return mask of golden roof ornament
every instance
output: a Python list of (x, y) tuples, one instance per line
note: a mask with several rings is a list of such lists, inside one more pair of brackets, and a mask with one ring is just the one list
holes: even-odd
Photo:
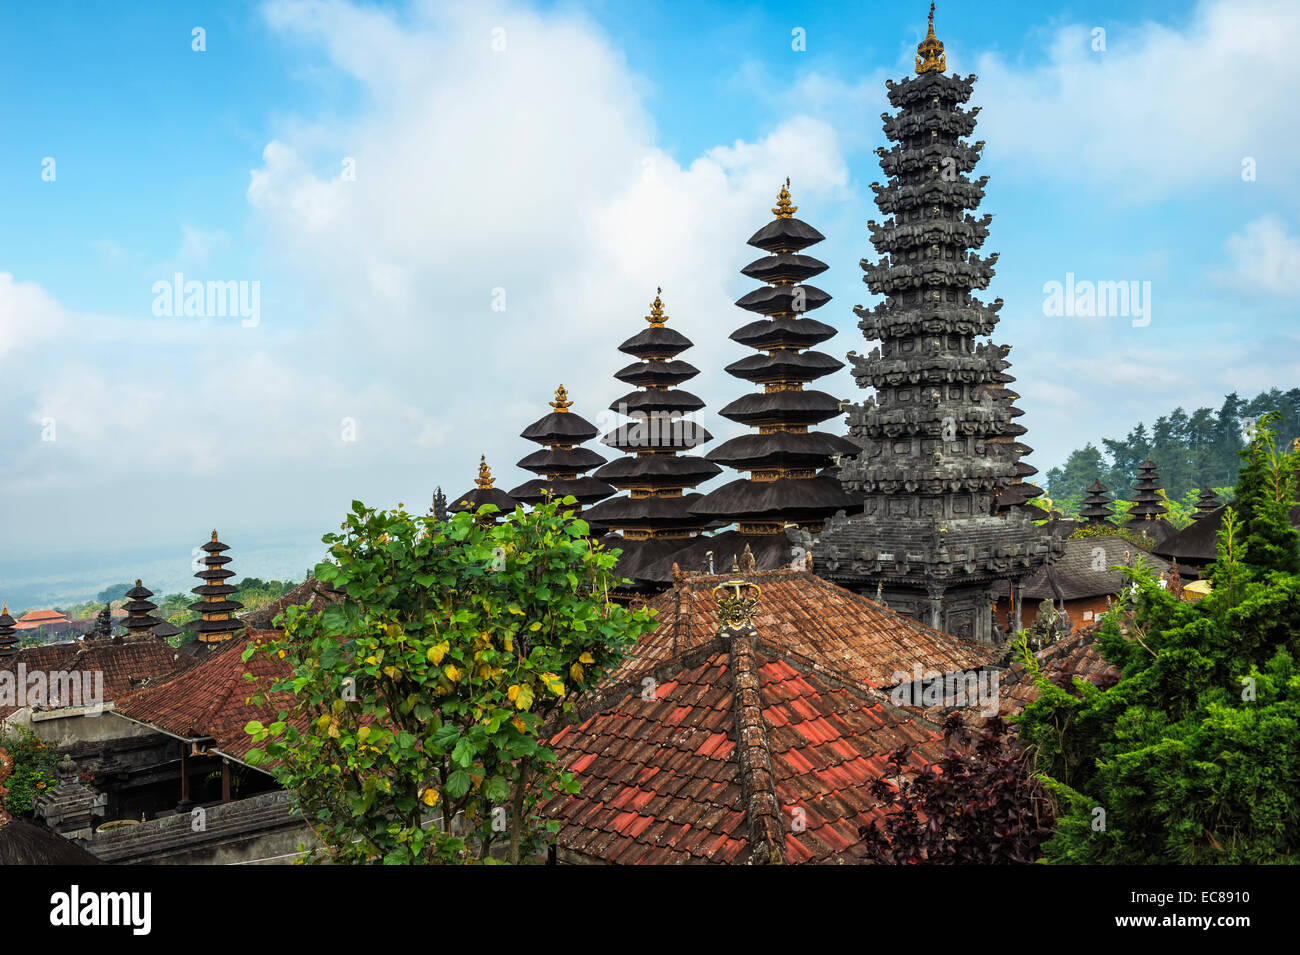
[(943, 43), (936, 38), (934, 30), (934, 15), (935, 5), (932, 1), (930, 7), (927, 37), (918, 45), (917, 52), (915, 70), (918, 75), (931, 71), (937, 71), (941, 73), (946, 70), (946, 60)]
[(492, 488), (494, 484), (494, 479), (491, 473), (490, 468), (486, 463), (485, 455), (482, 455), (478, 471), (478, 475), (475, 481), (477, 487), (485, 489)]
[(711, 592), (717, 605), (716, 611), (719, 622), (719, 632), (739, 632), (752, 628), (762, 588), (744, 579), (734, 558), (730, 579), (714, 587)]
[(790, 180), (788, 176), (785, 183), (781, 189), (778, 198), (778, 203), (777, 207), (771, 210), (775, 217), (788, 219), (793, 218), (794, 214), (799, 208), (791, 204), (791, 195), (789, 191)]
[(561, 384), (556, 390), (555, 395), (555, 400), (549, 403), (556, 413), (567, 413), (573, 403), (568, 399), (565, 387)]
[(663, 302), (661, 301), (662, 287), (658, 287), (656, 298), (651, 305), (651, 314), (645, 317), (652, 327), (663, 327), (668, 317), (664, 314), (663, 307)]
[(211, 534), (211, 542), (218, 542), (218, 533), (216, 529), (214, 529)]

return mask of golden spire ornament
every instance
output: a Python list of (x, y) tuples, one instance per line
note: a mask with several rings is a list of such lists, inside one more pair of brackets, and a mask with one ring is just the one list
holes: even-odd
[(716, 613), (719, 624), (719, 635), (723, 635), (727, 632), (735, 633), (752, 628), (761, 594), (761, 587), (745, 579), (733, 556), (733, 565), (730, 579), (714, 587), (712, 593), (716, 606)]
[(661, 301), (662, 287), (658, 287), (656, 298), (651, 305), (651, 314), (644, 317), (652, 327), (662, 327), (666, 324), (667, 317), (664, 313), (663, 308), (663, 302)]
[(556, 413), (567, 413), (572, 404), (568, 399), (565, 387), (561, 384), (556, 390), (555, 395), (555, 400), (549, 403)]
[(787, 219), (792, 218), (799, 208), (791, 204), (791, 195), (788, 188), (790, 184), (790, 180), (787, 176), (785, 183), (781, 189), (778, 198), (778, 206), (770, 211), (779, 218), (783, 218)]
[(478, 471), (478, 475), (475, 481), (477, 487), (486, 489), (494, 486), (494, 479), (491, 473), (490, 468), (486, 463), (485, 455), (481, 455), (481, 459)]
[(943, 43), (937, 39), (934, 30), (934, 15), (935, 5), (932, 1), (930, 7), (927, 37), (918, 45), (917, 52), (915, 70), (918, 75), (931, 71), (937, 71), (941, 73), (946, 70), (946, 59)]

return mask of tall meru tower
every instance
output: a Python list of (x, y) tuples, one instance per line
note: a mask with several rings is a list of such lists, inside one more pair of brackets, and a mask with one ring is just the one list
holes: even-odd
[(894, 115), (882, 114), (890, 149), (877, 149), (888, 184), (871, 184), (885, 223), (868, 223), (879, 261), (861, 263), (868, 289), (886, 300), (873, 308), (855, 307), (865, 339), (881, 343), (865, 357), (850, 355), (857, 385), (875, 388), (875, 395), (849, 410), (850, 435), (862, 452), (843, 460), (839, 476), (847, 491), (864, 497), (864, 513), (832, 518), (812, 549), (817, 571), (945, 632), (993, 643), (993, 584), (1010, 579), (1014, 586), (1064, 550), (1017, 507), (995, 517), (995, 498), (1025, 472), (1018, 458), (1030, 449), (1014, 439), (1020, 429), (1012, 423), (1014, 393), (1004, 387), (1007, 347), (976, 340), (993, 334), (1002, 300), (985, 305), (971, 293), (989, 285), (997, 255), (979, 256), (992, 216), (974, 217), (988, 177), (970, 180), (984, 143), (968, 144), (979, 108), (964, 110), (977, 77), (946, 76), (943, 45), (934, 34), (932, 3), (928, 34), (918, 47), (915, 76), (887, 84)]

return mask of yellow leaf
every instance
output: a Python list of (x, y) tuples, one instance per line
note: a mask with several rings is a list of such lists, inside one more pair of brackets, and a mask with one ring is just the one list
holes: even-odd
[(540, 630), (542, 626), (540, 622), (534, 622), (529, 628), (531, 632), (535, 632)]
[(528, 710), (534, 701), (532, 688), (528, 686), (521, 686), (514, 700), (517, 709), (522, 710)]
[(508, 609), (511, 614), (518, 615), (523, 615), (524, 612), (518, 606), (514, 605), (510, 605)]
[(520, 717), (514, 717), (511, 722), (520, 733), (525, 733), (527, 729), (526, 725)]
[(514, 702), (519, 694), (521, 689), (521, 687), (517, 684), (509, 686), (507, 693), (509, 701)]
[(453, 664), (449, 664), (444, 670), (446, 677), (453, 682), (455, 682), (459, 679), (460, 671)]
[(594, 664), (594, 659), (591, 653), (585, 651), (579, 658), (579, 662), (589, 665)]
[(449, 652), (450, 648), (449, 641), (445, 640), (429, 648), (426, 655), (429, 662), (431, 662), (436, 665), (440, 665), (443, 658)]
[(506, 652), (511, 653), (513, 652), (513, 640), (510, 635), (506, 635), (504, 639), (504, 648)]
[(368, 737), (371, 731), (370, 726), (361, 726), (357, 732), (357, 737), (359, 742), (364, 742)]
[(401, 672), (397, 667), (389, 666), (384, 668), (383, 672), (392, 679), (397, 679), (401, 677)]
[(432, 807), (437, 803), (439, 797), (437, 791), (431, 787), (424, 791), (422, 799), (425, 805)]
[(578, 663), (572, 664), (569, 672), (572, 679), (576, 682), (581, 683), (583, 679), (584, 673), (583, 667)]

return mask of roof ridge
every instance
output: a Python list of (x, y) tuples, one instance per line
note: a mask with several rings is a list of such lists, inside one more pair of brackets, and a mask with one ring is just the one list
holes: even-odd
[(729, 652), (732, 675), (732, 693), (736, 722), (736, 750), (743, 805), (748, 827), (748, 841), (751, 853), (750, 862), (757, 864), (785, 864), (783, 825), (781, 821), (763, 706), (761, 682), (754, 650), (757, 634), (752, 625), (731, 634)]

